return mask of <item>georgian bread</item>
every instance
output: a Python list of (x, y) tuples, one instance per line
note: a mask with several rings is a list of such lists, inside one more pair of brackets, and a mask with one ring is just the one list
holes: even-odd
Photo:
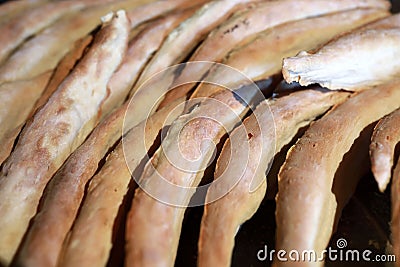
[(131, 171), (139, 165), (156, 138), (161, 128), (170, 124), (173, 119), (180, 115), (183, 109), (183, 105), (179, 108), (176, 106), (186, 99), (182, 98), (177, 100), (167, 107), (155, 113), (146, 120), (131, 129), (123, 139), (124, 145), (120, 142), (113, 152), (108, 156), (105, 164), (101, 169), (91, 180), (83, 203), (69, 235), (65, 243), (57, 266), (64, 267), (69, 266), (73, 267), (78, 266), (106, 266), (107, 261), (113, 241), (113, 233), (119, 226), (114, 226), (114, 222), (117, 216), (119, 208), (128, 189), (131, 179)]
[[(325, 249), (330, 239), (333, 230), (335, 217), (337, 210), (337, 200), (332, 191), (335, 173), (341, 161), (363, 129), (380, 118), (396, 109), (400, 106), (400, 80), (395, 80), (387, 84), (368, 90), (359, 93), (335, 108), (322, 118), (314, 123), (290, 150), (278, 176), (279, 191), (277, 196), (276, 219), (277, 223), (276, 238), (276, 249), (288, 251), (294, 249), (298, 251), (313, 250), (318, 256)], [(296, 262), (274, 261), (274, 266), (294, 266)], [(307, 262), (307, 266), (321, 266), (323, 262)]]
[[(388, 15), (388, 12), (380, 9), (357, 9), (353, 10), (319, 16), (283, 24), (261, 33), (251, 40), (227, 54), (222, 63), (242, 71), (253, 80), (261, 80), (273, 75), (281, 72), (282, 66), (282, 59), (286, 57), (296, 55), (299, 51), (311, 49), (319, 46), (341, 33), (355, 28), (366, 23)], [(209, 77), (218, 77), (212, 79), (223, 84), (227, 84), (234, 88), (240, 87), (244, 82), (236, 77), (223, 75), (223, 72), (218, 66), (210, 70)], [(215, 93), (212, 89), (219, 89), (202, 82), (196, 89), (190, 98), (203, 97)]]
[(47, 72), (30, 80), (5, 83), (0, 85), (0, 99), (2, 99), (2, 104), (0, 107), (0, 153), (0, 166), (11, 152), (14, 142), (36, 101), (40, 96), (45, 88), (51, 76), (52, 72)]
[(353, 91), (364, 90), (391, 80), (400, 74), (400, 63), (395, 59), (400, 57), (400, 46), (398, 45), (400, 41), (400, 14), (398, 14), (371, 25), (349, 33), (335, 40), (331, 41), (316, 51), (307, 52), (303, 51), (294, 57), (286, 58), (283, 63), (283, 76), (287, 82), (298, 82), (302, 85), (307, 85), (315, 83), (330, 89), (344, 89)]
[(194, 1), (190, 0), (171, 0), (167, 1), (155, 1), (151, 3), (144, 5), (129, 11), (127, 14), (131, 24), (131, 29), (137, 26), (144, 21), (150, 20), (150, 19), (158, 17), (170, 12), (175, 12), (179, 10), (181, 11), (186, 9), (190, 9), (207, 2), (211, 0), (198, 0)]
[(18, 47), (25, 39), (40, 31), (66, 14), (76, 11), (83, 8), (84, 4), (78, 1), (68, 1), (66, 2), (56, 2), (44, 4), (25, 11), (10, 20), (6, 23), (0, 26), (0, 32), (2, 33), (0, 36), (0, 64), (4, 61), (14, 49)]
[[(327, 111), (330, 107), (346, 100), (349, 94), (341, 92), (328, 92), (316, 89), (296, 92), (282, 98), (266, 100), (259, 105), (251, 116), (245, 119), (244, 123), (234, 130), (225, 144), (218, 159), (215, 174), (216, 181), (210, 187), (207, 193), (205, 209), (201, 225), (198, 249), (198, 266), (230, 266), (236, 232), (240, 225), (253, 216), (264, 198), (266, 191), (265, 173), (275, 154), (280, 151), (282, 147), (291, 141), (299, 129), (311, 123), (314, 119)], [(231, 140), (236, 145), (231, 148)], [(214, 203), (209, 201), (217, 199)]]
[[(288, 22), (318, 16), (326, 15), (329, 13), (342, 12), (348, 10), (359, 8), (367, 8), (380, 9), (382, 17), (383, 15), (383, 10), (387, 10), (389, 7), (385, 1), (362, 1), (344, 0), (328, 2), (316, 0), (304, 0), (298, 1), (284, 0), (282, 1), (268, 1), (262, 2), (257, 5), (251, 5), (246, 10), (241, 10), (230, 19), (211, 32), (200, 46), (191, 57), (189, 61), (200, 61), (223, 62), (224, 57), (230, 50), (235, 49), (235, 51), (246, 38), (254, 38), (259, 33), (266, 30)], [(190, 65), (190, 68), (184, 69), (177, 79), (185, 82), (190, 76), (191, 79), (196, 78), (198, 82), (208, 72), (207, 65)], [(169, 98), (181, 97), (191, 90), (195, 84), (189, 84), (176, 90), (172, 90), (166, 95), (165, 99), (160, 105), (168, 104)], [(252, 64), (254, 60), (261, 59), (267, 64), (268, 60), (264, 60), (262, 56), (251, 58)], [(347, 23), (338, 18), (337, 22), (341, 24)], [(277, 35), (274, 28), (271, 35)], [(350, 17), (349, 26), (354, 19)], [(281, 67), (281, 62), (279, 62), (279, 70)], [(279, 28), (275, 30), (279, 32)], [(197, 95), (198, 91), (193, 95)], [(374, 19), (371, 16), (370, 20)], [(354, 24), (353, 28), (357, 27)], [(266, 48), (264, 51), (268, 52)]]
[(370, 149), (371, 165), (372, 171), (377, 182), (380, 190), (382, 193), (386, 188), (387, 184), (390, 182), (392, 169), (394, 159), (394, 154), (396, 145), (400, 142), (400, 108), (380, 120), (376, 126), (374, 130), (373, 135), (371, 139)]
[(102, 28), (96, 36), (90, 50), (71, 73), (63, 82), (49, 100), (25, 127), (13, 152), (4, 164), (0, 177), (0, 226), (0, 261), (9, 263), (14, 254), (21, 239), (28, 226), (29, 221), (34, 215), (44, 188), (52, 176), (74, 149), (78, 147), (98, 122), (98, 112), (101, 108), (102, 101), (107, 95), (106, 85), (112, 74), (121, 62), (127, 46), (129, 30), (128, 20), (124, 11), (119, 11), (115, 16), (111, 13), (103, 18), (104, 24)]
[(13, 19), (15, 17), (22, 13), (26, 10), (30, 8), (34, 8), (39, 5), (46, 3), (49, 0), (27, 0), (25, 1), (9, 1), (2, 3), (0, 11), (0, 25), (2, 25)]
[[(229, 132), (248, 109), (245, 103), (239, 100), (237, 95), (229, 91), (212, 96), (194, 107), (190, 113), (181, 116), (173, 122), (161, 146), (155, 153), (146, 166), (139, 180), (140, 187), (136, 190), (129, 216), (129, 220), (126, 239), (127, 240), (126, 261), (127, 266), (173, 266), (177, 250), (183, 216), (187, 205), (201, 179), (204, 170), (215, 151), (215, 147), (209, 143), (217, 143), (226, 131)], [(258, 92), (255, 87), (250, 87), (244, 92), (247, 100), (257, 97)], [(163, 199), (156, 199), (161, 195)], [(151, 191), (152, 197), (147, 193)]]
[[(98, 169), (98, 165), (112, 147), (121, 137), (124, 121), (126, 126), (125, 130), (128, 130), (140, 122), (135, 114), (125, 116), (127, 109), (128, 103), (125, 103), (106, 118), (96, 127), (86, 140), (69, 158), (51, 180), (42, 200), (42, 207), (35, 217), (15, 261), (19, 264), (25, 266), (55, 266), (64, 240), (74, 221), (84, 194), (85, 185)], [(130, 42), (127, 53), (120, 68), (114, 73), (107, 85), (110, 92), (107, 100), (103, 102), (102, 115), (107, 114), (116, 106), (115, 102), (121, 102), (128, 93), (135, 78), (153, 51), (155, 51), (162, 41), (164, 36), (170, 31), (174, 24), (180, 20), (186, 13), (180, 13), (157, 20), (146, 29)], [(46, 255), (42, 255), (41, 251), (47, 251)], [(158, 126), (154, 123), (153, 127)]]
[(132, 91), (131, 89), (142, 71), (148, 62), (163, 43), (167, 35), (180, 23), (195, 12), (194, 8), (183, 11), (178, 11), (149, 23), (144, 30), (131, 40), (128, 49), (127, 54), (120, 68), (113, 75), (108, 85), (110, 92), (110, 94), (105, 101), (103, 110), (110, 110), (115, 107), (120, 105), (126, 98), (129, 94), (133, 94), (137, 91)]
[[(71, 50), (75, 42), (88, 34), (98, 26), (101, 22), (100, 18), (112, 10), (125, 9), (130, 10), (140, 5), (155, 0), (142, 0), (138, 1), (124, 0), (120, 0), (113, 3), (109, 3), (98, 6), (91, 7), (83, 10), (79, 13), (76, 12), (68, 14), (46, 29), (23, 44), (0, 68), (0, 83), (22, 79), (28, 79), (36, 76), (48, 70), (54, 69), (66, 53)], [(83, 12), (84, 16), (81, 15)]]
[(134, 88), (139, 88), (148, 78), (157, 73), (174, 64), (180, 63), (197, 45), (208, 33), (231, 15), (236, 10), (246, 3), (259, 0), (216, 0), (205, 4), (203, 7), (196, 11), (194, 15), (183, 22), (173, 31), (170, 34), (162, 46), (149, 63), (144, 70)]

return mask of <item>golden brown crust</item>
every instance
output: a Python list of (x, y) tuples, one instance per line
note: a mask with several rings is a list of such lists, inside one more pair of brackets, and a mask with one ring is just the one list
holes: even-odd
[(189, 9), (209, 1), (210, 0), (198, 0), (194, 1), (188, 0), (170, 0), (168, 1), (154, 1), (154, 3), (150, 3), (134, 9), (127, 13), (128, 18), (130, 19), (131, 27), (135, 27), (144, 21), (161, 16), (169, 12), (180, 11), (187, 9)]
[(194, 8), (188, 10), (176, 12), (159, 19), (151, 23), (131, 41), (124, 61), (119, 69), (113, 75), (108, 85), (110, 93), (103, 106), (103, 111), (119, 105), (129, 94), (133, 95), (136, 91), (131, 89), (148, 61), (149, 61), (154, 53), (159, 49), (166, 37), (177, 25), (195, 12)]
[[(190, 61), (202, 61), (223, 62), (224, 56), (227, 57), (227, 53), (235, 47), (235, 50), (240, 49), (238, 44), (245, 41), (248, 38), (254, 39), (256, 34), (285, 23), (316, 16), (359, 8), (379, 8), (384, 7), (383, 1), (371, 1), (373, 2), (345, 0), (330, 2), (329, 4), (316, 0), (304, 0), (298, 1), (285, 0), (281, 1), (276, 1), (264, 2), (257, 5), (249, 6), (246, 10), (242, 10), (225, 23), (212, 31), (190, 59)], [(200, 81), (204, 74), (208, 71), (207, 66), (198, 64), (184, 70), (178, 78), (183, 81), (196, 78)], [(179, 89), (169, 92), (160, 107), (162, 107), (164, 102), (167, 104), (169, 98), (180, 97), (190, 91), (195, 85), (189, 84)], [(270, 61), (264, 59), (262, 55), (252, 55), (246, 57), (247, 62), (239, 62), (248, 64), (248, 62), (261, 61), (260, 58), (267, 65)], [(272, 31), (273, 38), (279, 37), (279, 31), (288, 31), (287, 27), (283, 26), (282, 29), (276, 28), (276, 32)], [(259, 51), (253, 54), (269, 51), (260, 47)], [(369, 20), (366, 17), (364, 23), (374, 19), (371, 13)], [(197, 89), (194, 93), (192, 98), (196, 96), (201, 90)], [(276, 66), (276, 71), (281, 68), (281, 61)], [(349, 17), (348, 25), (355, 19)], [(259, 71), (266, 67), (268, 66), (258, 67)], [(361, 16), (356, 11), (354, 16)], [(352, 27), (356, 28), (362, 21)], [(385, 13), (382, 8), (381, 17)], [(338, 22), (346, 23), (338, 18)], [(329, 25), (324, 24), (324, 26), (334, 28)], [(238, 69), (246, 69), (244, 66)], [(375, 19), (380, 16), (376, 15)], [(342, 31), (346, 31), (345, 27)]]
[[(144, 121), (130, 130), (123, 140), (124, 144), (123, 146), (121, 142), (107, 158), (106, 162), (98, 174), (93, 177), (89, 185), (87, 194), (69, 235), (64, 245), (61, 256), (58, 262), (58, 266), (69, 266), (74, 267), (79, 265), (86, 266), (105, 266), (109, 255), (113, 240), (112, 234), (118, 227), (113, 229), (118, 210), (127, 191), (131, 180), (131, 174), (130, 169), (136, 168), (142, 160), (163, 126), (168, 125), (165, 120), (168, 116), (172, 116), (167, 119), (174, 119), (180, 114), (183, 107), (170, 113), (180, 103), (185, 99), (179, 99), (167, 107), (152, 115), (148, 120)], [(124, 147), (130, 148), (124, 151)]]
[(7, 23), (15, 17), (21, 15), (19, 14), (30, 8), (33, 8), (37, 6), (45, 3), (49, 1), (47, 0), (28, 0), (24, 1), (9, 1), (5, 2), (0, 5), (0, 25)]
[(0, 166), (4, 160), (8, 157), (10, 153), (15, 140), (27, 118), (35, 102), (40, 96), (47, 84), (51, 76), (51, 72), (47, 72), (31, 80), (7, 83), (0, 85), (0, 99), (3, 100), (0, 109), (0, 148), (1, 146), (0, 155)]
[(45, 105), (25, 127), (13, 152), (5, 163), (0, 176), (0, 213), (7, 215), (0, 218), (0, 260), (9, 263), (28, 225), (30, 219), (34, 214), (44, 188), (51, 177), (74, 149), (82, 143), (98, 121), (97, 114), (101, 102), (107, 94), (106, 85), (112, 74), (120, 63), (125, 52), (128, 40), (129, 26), (128, 21), (123, 11), (119, 11), (114, 18), (112, 12), (104, 18), (104, 25), (97, 35), (91, 48), (75, 69), (63, 82)]
[(35, 106), (32, 110), (29, 117), (33, 116), (39, 108), (40, 108), (47, 102), (50, 97), (56, 90), (61, 83), (70, 73), (77, 62), (81, 59), (84, 54), (85, 49), (89, 46), (93, 39), (93, 35), (88, 35), (77, 41), (76, 41), (72, 50), (68, 52), (58, 64), (54, 71), (48, 84), (39, 99), (36, 101)]
[(180, 63), (210, 31), (227, 18), (238, 8), (243, 4), (253, 1), (251, 0), (223, 0), (221, 1), (212, 1), (206, 4), (195, 13), (194, 15), (183, 22), (173, 31), (171, 33), (160, 49), (146, 67), (135, 86), (136, 89), (141, 86), (148, 78), (157, 73), (174, 64)]
[[(337, 206), (335, 195), (331, 192), (335, 173), (345, 153), (349, 151), (354, 141), (365, 127), (396, 109), (400, 106), (400, 81), (396, 80), (390, 83), (372, 89), (361, 92), (334, 109), (318, 121), (314, 123), (290, 150), (278, 176), (279, 190), (277, 197), (276, 219), (277, 221), (276, 250), (282, 249), (288, 251), (295, 249), (299, 251), (313, 249), (319, 256), (326, 247), (332, 234)], [(295, 266), (296, 262), (289, 262), (275, 261), (273, 266), (284, 266), (288, 263)], [(307, 263), (307, 266), (320, 266), (322, 262)]]
[[(311, 49), (319, 46), (339, 34), (386, 15), (389, 14), (385, 11), (373, 9), (357, 9), (306, 19), (283, 24), (261, 33), (230, 52), (224, 58), (223, 63), (244, 72), (245, 75), (254, 80), (262, 80), (280, 72), (282, 67), (282, 58), (293, 55), (304, 49)], [(216, 80), (217, 82), (228, 85), (232, 88), (237, 88), (243, 85), (243, 80), (223, 74), (224, 68), (220, 69), (217, 67), (210, 70), (208, 79)], [(216, 92), (217, 87), (213, 87), (203, 83), (196, 89), (191, 98), (207, 96)]]
[[(89, 33), (101, 24), (101, 18), (111, 10), (125, 9), (130, 10), (140, 5), (155, 0), (143, 0), (137, 1), (123, 0), (117, 2), (104, 4), (85, 9), (78, 13), (74, 12), (65, 16), (49, 27), (23, 44), (0, 68), (0, 83), (8, 81), (28, 79), (36, 76), (48, 70), (55, 68), (60, 60), (67, 52), (71, 50), (75, 42)], [(84, 16), (80, 15), (84, 12)]]
[(10, 20), (5, 24), (1, 25), (0, 30), (2, 33), (0, 36), (0, 63), (4, 61), (11, 52), (16, 48), (27, 38), (42, 30), (47, 26), (50, 25), (58, 19), (66, 14), (80, 9), (84, 7), (84, 4), (78, 1), (72, 1), (70, 2), (63, 2), (49, 3), (41, 5), (32, 9), (27, 10), (19, 15)]
[[(386, 82), (398, 76), (400, 72), (400, 64), (394, 58), (400, 57), (400, 49), (398, 45), (400, 41), (400, 15), (398, 14), (349, 33), (335, 40), (331, 41), (316, 51), (307, 52), (303, 51), (294, 57), (286, 58), (283, 63), (283, 76), (287, 82), (298, 82), (302, 85), (306, 85), (317, 83), (330, 89), (345, 89), (354, 91), (363, 90)], [(384, 54), (381, 48), (383, 44), (385, 48)], [(377, 69), (376, 66), (382, 66)]]
[[(225, 144), (217, 163), (215, 174), (216, 181), (211, 185), (207, 193), (206, 202), (211, 204), (206, 204), (200, 231), (199, 243), (198, 266), (230, 266), (235, 234), (240, 225), (250, 218), (256, 211), (265, 195), (266, 187), (265, 173), (275, 154), (285, 145), (289, 143), (301, 127), (306, 126), (318, 116), (324, 113), (332, 106), (346, 100), (349, 94), (340, 92), (334, 93), (324, 92), (317, 89), (296, 92), (285, 97), (265, 101), (260, 104), (252, 115), (245, 120), (243, 124), (234, 130)], [(235, 144), (232, 150), (231, 143)]]
[(371, 165), (372, 171), (377, 182), (380, 190), (382, 193), (385, 190), (387, 185), (390, 181), (394, 157), (395, 147), (400, 141), (400, 110), (396, 110), (379, 121), (374, 130), (371, 140), (370, 149)]
[[(63, 166), (52, 179), (46, 191), (41, 210), (35, 217), (25, 241), (17, 258), (17, 263), (28, 266), (55, 266), (57, 258), (61, 250), (62, 243), (74, 220), (84, 193), (84, 186), (97, 170), (99, 162), (121, 136), (124, 122), (126, 131), (140, 122), (142, 116), (125, 116), (128, 103), (120, 107), (95, 128), (88, 138), (69, 158)], [(110, 112), (116, 104), (112, 102), (121, 102), (128, 92), (132, 83), (145, 62), (147, 57), (157, 48), (172, 26), (180, 20), (184, 14), (176, 14), (153, 23), (129, 43), (128, 51), (121, 66), (113, 75), (107, 85), (111, 92), (102, 108), (102, 116)], [(47, 251), (46, 255), (42, 255), (41, 251)], [(129, 80), (125, 79), (127, 72)]]
[[(136, 190), (129, 216), (130, 221), (127, 236), (127, 266), (173, 266), (177, 250), (181, 226), (185, 209), (189, 201), (201, 179), (204, 169), (211, 158), (215, 149), (210, 143), (217, 143), (226, 131), (230, 131), (248, 108), (231, 92), (222, 92), (202, 102), (189, 113), (181, 116), (174, 121), (160, 147), (146, 166), (140, 178), (142, 188)], [(257, 94), (256, 88), (250, 88), (246, 91), (249, 100)], [(150, 197), (147, 192), (152, 192)]]

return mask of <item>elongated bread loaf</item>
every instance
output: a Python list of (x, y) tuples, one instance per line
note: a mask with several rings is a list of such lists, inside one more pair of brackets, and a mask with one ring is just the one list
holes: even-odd
[[(245, 11), (241, 10), (230, 19), (211, 32), (201, 45), (190, 58), (190, 61), (202, 61), (223, 62), (227, 53), (233, 49), (237, 50), (241, 42), (245, 42), (246, 38), (254, 38), (254, 35), (281, 24), (302, 19), (343, 11), (360, 8), (368, 8), (379, 9), (382, 17), (385, 9), (386, 11), (390, 7), (386, 1), (362, 1), (344, 0), (329, 2), (329, 3), (317, 0), (304, 0), (298, 1), (284, 0), (282, 1), (267, 1), (253, 6), (249, 6)], [(206, 74), (208, 65), (202, 64), (196, 64), (184, 69), (177, 79), (181, 81), (186, 81), (189, 77), (198, 81)], [(159, 105), (168, 104), (168, 98), (172, 99), (184, 95), (194, 87), (194, 84), (189, 84), (176, 90), (172, 90), (166, 95), (165, 100)], [(289, 30), (276, 28), (271, 33), (271, 38), (278, 36), (281, 32), (286, 32)], [(261, 55), (254, 58), (248, 57), (249, 61), (260, 60), (264, 61), (266, 66), (269, 61), (264, 59)], [(341, 24), (346, 22), (337, 17), (337, 21)], [(354, 19), (350, 17), (349, 26)], [(352, 28), (356, 27), (361, 24), (356, 24)], [(354, 16), (360, 16), (355, 12)], [(319, 28), (323, 28), (316, 24), (314, 24)], [(375, 19), (371, 16), (370, 20)], [(369, 22), (365, 19), (364, 23)], [(280, 61), (279, 68), (282, 66)], [(327, 30), (328, 35), (330, 30)], [(194, 96), (198, 95), (195, 92)], [(260, 67), (259, 70), (264, 69)]]
[[(128, 102), (116, 110), (96, 127), (87, 139), (69, 158), (51, 180), (45, 192), (41, 209), (35, 217), (30, 228), (16, 260), (17, 263), (23, 266), (36, 266), (40, 267), (55, 266), (64, 240), (74, 221), (84, 194), (85, 185), (98, 169), (98, 165), (112, 147), (121, 137), (124, 122), (126, 131), (139, 123), (142, 116), (136, 114), (126, 114)], [(103, 102), (102, 115), (107, 114), (115, 106), (113, 102), (121, 102), (128, 93), (130, 87), (150, 55), (160, 44), (165, 36), (184, 14), (179, 13), (159, 20), (153, 23), (146, 29), (130, 42), (127, 53), (120, 68), (114, 73), (107, 85), (110, 93), (107, 99)], [(42, 255), (41, 251), (47, 251), (46, 255)]]
[[(388, 15), (388, 12), (380, 9), (356, 9), (353, 10), (330, 14), (287, 23), (283, 24), (261, 33), (251, 40), (230, 52), (224, 58), (223, 63), (244, 72), (249, 77), (254, 80), (262, 80), (280, 72), (282, 67), (282, 58), (292, 55), (296, 55), (300, 51), (315, 48), (326, 42), (341, 33), (355, 28), (366, 23)], [(238, 88), (246, 81), (237, 76), (232, 77), (224, 74), (226, 68), (217, 66), (211, 70), (207, 78), (219, 83), (228, 85), (232, 88)], [(196, 89), (190, 98), (201, 97), (206, 97), (216, 92), (217, 87), (202, 82)]]
[(35, 115), (30, 123), (25, 127), (13, 152), (5, 163), (0, 176), (0, 226), (0, 261), (9, 263), (28, 225), (29, 221), (35, 213), (44, 188), (51, 177), (76, 147), (80, 145), (98, 122), (98, 112), (102, 102), (107, 94), (106, 85), (112, 74), (121, 62), (127, 46), (129, 27), (125, 12), (119, 11), (115, 16), (111, 13), (103, 18), (104, 25), (97, 35), (90, 50), (70, 75), (63, 82), (42, 109)]
[(116, 73), (112, 77), (108, 85), (110, 92), (110, 94), (105, 101), (103, 109), (105, 111), (121, 104), (129, 94), (133, 94), (137, 91), (131, 90), (146, 65), (165, 40), (166, 36), (180, 23), (195, 12), (195, 8), (182, 11), (178, 11), (157, 20), (151, 23), (131, 41), (127, 51), (127, 55), (123, 63)]
[(371, 163), (372, 171), (377, 182), (380, 190), (382, 193), (386, 188), (387, 184), (389, 183), (391, 178), (391, 174), (394, 158), (395, 147), (400, 141), (400, 110), (396, 110), (384, 118), (376, 125), (371, 141), (370, 149)]
[(60, 2), (50, 3), (38, 6), (32, 9), (27, 10), (7, 22), (7, 23), (0, 26), (0, 32), (3, 32), (0, 36), (0, 63), (2, 63), (14, 49), (18, 47), (26, 38), (33, 35), (52, 23), (64, 15), (80, 9), (84, 7), (84, 4), (78, 1), (69, 1), (65, 2)]
[[(247, 109), (246, 104), (235, 94), (229, 91), (218, 94), (194, 107), (190, 113), (180, 116), (171, 126), (161, 146), (156, 152), (147, 165), (139, 181), (140, 188), (136, 190), (129, 215), (127, 233), (127, 262), (127, 266), (173, 266), (177, 250), (181, 226), (185, 209), (194, 193), (203, 173), (215, 150), (214, 144), (218, 142), (225, 132), (229, 132), (239, 121)], [(248, 101), (258, 96), (258, 91), (256, 87), (248, 87), (242, 96)]]
[(181, 11), (187, 9), (193, 8), (211, 0), (198, 0), (194, 1), (190, 0), (170, 0), (168, 1), (155, 1), (151, 3), (144, 5), (134, 9), (127, 12), (127, 15), (129, 19), (131, 24), (131, 28), (135, 27), (144, 21), (150, 20), (150, 19), (159, 17), (167, 13), (176, 11), (180, 10)]
[[(183, 22), (170, 34), (160, 49), (146, 67), (135, 86), (138, 89), (148, 78), (170, 66), (174, 63), (180, 63), (207, 34), (219, 24), (230, 16), (236, 9), (240, 8), (243, 4), (258, 0), (216, 0), (208, 3), (198, 10), (194, 15)], [(164, 83), (168, 86), (170, 82)]]
[(113, 233), (118, 230), (119, 225), (113, 225), (119, 209), (131, 181), (131, 171), (139, 165), (142, 159), (146, 157), (147, 152), (159, 133), (159, 129), (170, 124), (182, 112), (184, 105), (176, 106), (186, 99), (183, 98), (176, 101), (169, 106), (155, 113), (146, 120), (130, 130), (123, 139), (124, 145), (121, 142), (107, 158), (105, 165), (102, 168), (92, 179), (90, 183), (83, 203), (62, 251), (61, 257), (58, 262), (58, 266), (63, 267), (69, 266), (74, 267), (79, 265), (86, 266), (105, 266), (106, 264), (113, 241)]
[[(276, 243), (276, 250), (295, 251), (313, 250), (319, 258), (322, 252), (326, 248), (332, 233), (337, 206), (337, 201), (335, 196), (332, 192), (333, 179), (336, 171), (345, 153), (349, 151), (354, 141), (365, 127), (396, 109), (400, 106), (400, 81), (396, 80), (387, 84), (361, 92), (348, 100), (314, 123), (290, 150), (286, 160), (280, 171), (278, 179), (279, 187), (277, 198), (276, 218), (277, 222)], [(320, 261), (302, 262), (282, 261), (275, 260), (274, 266), (320, 266), (324, 263)]]
[(93, 40), (93, 35), (90, 34), (75, 42), (74, 46), (71, 51), (68, 52), (60, 61), (54, 71), (49, 82), (46, 87), (39, 99), (36, 101), (35, 106), (32, 110), (29, 117), (33, 116), (39, 108), (41, 108), (48, 100), (62, 82), (70, 73), (78, 61), (83, 57), (85, 49), (88, 47)]
[(0, 85), (0, 99), (2, 99), (2, 104), (0, 107), (0, 148), (1, 146), (0, 155), (0, 166), (9, 155), (16, 137), (30, 112), (35, 102), (40, 96), (49, 80), (52, 73), (49, 71), (30, 80), (13, 82), (7, 83)]
[(0, 25), (2, 25), (13, 19), (13, 18), (18, 16), (26, 10), (30, 8), (34, 8), (39, 5), (46, 3), (49, 0), (27, 0), (25, 1), (8, 1), (2, 4), (0, 11)]
[(329, 92), (316, 89), (300, 91), (281, 98), (268, 100), (261, 103), (252, 115), (245, 120), (243, 124), (234, 130), (225, 144), (218, 159), (215, 174), (216, 181), (210, 187), (207, 194), (205, 210), (202, 220), (200, 232), (198, 262), (198, 266), (230, 266), (235, 235), (238, 227), (255, 213), (265, 195), (266, 187), (265, 173), (275, 154), (285, 145), (289, 143), (301, 127), (306, 126), (318, 116), (324, 113), (332, 106), (346, 100), (349, 94), (341, 92)]
[[(5, 120), (0, 119), (3, 133), (7, 132), (5, 135), (0, 137), (0, 147), (4, 148), (0, 152), (0, 166), (11, 152), (13, 146), (16, 139), (20, 133), (21, 129), (27, 120), (33, 116), (40, 107), (44, 105), (51, 95), (58, 87), (62, 81), (69, 73), (71, 69), (76, 62), (82, 55), (84, 48), (89, 44), (93, 37), (89, 36), (77, 42), (77, 43), (73, 50), (68, 53), (53, 72), (49, 71), (29, 81), (20, 81), (3, 84), (1, 87), (13, 85), (12, 91), (8, 90), (3, 91), (3, 93), (12, 94), (13, 96), (8, 95), (3, 103), (2, 110), (4, 109), (6, 115)], [(13, 110), (17, 114), (17, 118), (13, 112)]]
[[(371, 25), (352, 32), (328, 43), (317, 51), (306, 52), (302, 51), (297, 56), (285, 59), (283, 63), (283, 76), (287, 82), (297, 81), (302, 85), (308, 85), (313, 83), (317, 83), (325, 87), (332, 89), (345, 89), (354, 91), (363, 90), (385, 82), (399, 76), (400, 70), (400, 63), (395, 59), (400, 57), (400, 48), (398, 44), (400, 41), (400, 15), (398, 14)], [(386, 47), (383, 52), (382, 46)]]
[[(48, 70), (55, 68), (59, 61), (67, 52), (71, 50), (75, 42), (88, 34), (98, 26), (101, 22), (100, 18), (113, 10), (124, 9), (130, 10), (140, 5), (155, 0), (142, 0), (138, 1), (124, 0), (118, 0), (118, 1), (88, 8), (78, 13), (74, 12), (65, 16), (49, 27), (23, 44), (0, 68), (0, 83), (8, 81), (28, 79), (36, 76)], [(83, 11), (84, 16), (81, 15)]]

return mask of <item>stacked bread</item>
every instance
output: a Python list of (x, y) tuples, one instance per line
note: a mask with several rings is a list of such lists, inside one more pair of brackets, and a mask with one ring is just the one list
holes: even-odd
[[(392, 176), (392, 240), (394, 252), (400, 258), (400, 236), (399, 197), (400, 162), (391, 173), (395, 164), (394, 151), (400, 140), (398, 125), (400, 116), (400, 16), (389, 14), (390, 4), (385, 0), (194, 0), (108, 0), (60, 1), (31, 0), (10, 2), (0, 5), (0, 97), (2, 104), (0, 108), (0, 264), (6, 266), (174, 266), (185, 210), (188, 206), (205, 205), (198, 244), (198, 266), (230, 266), (236, 233), (241, 224), (252, 217), (265, 197), (267, 186), (277, 186), (265, 178), (275, 155), (296, 138), (300, 129), (308, 128), (290, 149), (279, 173), (276, 200), (276, 250), (311, 250), (321, 253), (327, 246), (343, 209), (353, 194), (359, 180), (369, 169), (369, 149), (372, 169), (380, 190), (384, 191)], [(324, 261), (297, 262), (275, 260), (273, 266), (322, 266)], [(214, 168), (214, 180), (204, 187), (205, 170)]]

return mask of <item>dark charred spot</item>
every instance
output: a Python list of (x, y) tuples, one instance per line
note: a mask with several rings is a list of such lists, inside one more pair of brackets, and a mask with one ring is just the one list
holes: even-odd
[(252, 133), (248, 133), (248, 140), (252, 140), (250, 139), (254, 136), (253, 135)]
[(237, 24), (235, 24), (232, 28), (228, 29), (224, 32), (224, 34), (228, 34), (234, 32), (238, 27), (239, 29), (239, 25)]

